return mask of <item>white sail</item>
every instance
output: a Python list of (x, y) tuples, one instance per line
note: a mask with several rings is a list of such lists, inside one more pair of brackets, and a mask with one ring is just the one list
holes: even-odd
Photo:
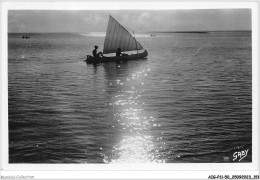
[(139, 42), (120, 24), (110, 15), (109, 21), (106, 33), (105, 42), (104, 40), (103, 54), (114, 53), (116, 52), (117, 48), (121, 48), (121, 50), (122, 52), (127, 51), (139, 50), (143, 49), (143, 48)]

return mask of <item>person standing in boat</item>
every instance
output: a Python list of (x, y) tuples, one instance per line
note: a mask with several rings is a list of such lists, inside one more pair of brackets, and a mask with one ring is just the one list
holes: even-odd
[(101, 52), (99, 52), (97, 53), (98, 46), (97, 45), (93, 47), (95, 47), (95, 48), (92, 52), (93, 56), (96, 58), (103, 57), (103, 53)]

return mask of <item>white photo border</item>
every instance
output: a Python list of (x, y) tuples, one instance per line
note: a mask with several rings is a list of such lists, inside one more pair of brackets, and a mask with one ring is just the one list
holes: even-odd
[[(63, 179), (82, 177), (96, 179), (117, 178), (122, 179), (122, 177), (127, 179), (131, 178), (158, 179), (176, 178), (181, 179), (184, 177), (193, 178), (200, 174), (229, 174), (233, 173), (238, 174), (259, 174), (259, 51), (259, 2), (252, 1), (246, 2), (227, 2), (223, 1), (217, 2), (212, 1), (194, 2), (174, 2), (164, 1), (118, 2), (114, 1), (110, 2), (106, 1), (88, 2), (60, 2), (58, 1), (44, 2), (35, 1), (37, 2), (2, 2), (1, 23), (1, 52), (1, 129), (2, 127), (1, 136), (1, 160), (1, 175), (20, 174), (36, 174), (35, 177), (45, 178), (49, 178), (56, 173)], [(252, 133), (252, 163), (180, 163), (158, 164), (9, 164), (8, 161), (8, 76), (7, 40), (8, 28), (8, 10), (175, 10), (177, 9), (251, 9), (252, 27)]]

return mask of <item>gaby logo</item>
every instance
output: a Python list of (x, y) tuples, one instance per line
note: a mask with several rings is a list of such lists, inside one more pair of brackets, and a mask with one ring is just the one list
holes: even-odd
[(249, 149), (245, 150), (239, 151), (234, 152), (233, 157), (233, 161), (237, 160), (240, 161), (247, 156)]

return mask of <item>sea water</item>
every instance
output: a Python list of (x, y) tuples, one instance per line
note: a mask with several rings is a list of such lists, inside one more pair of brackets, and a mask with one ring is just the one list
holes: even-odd
[[(148, 34), (137, 35), (138, 40), (148, 52), (148, 59), (118, 63), (110, 63), (93, 66), (83, 62), (87, 54), (91, 54), (94, 45), (98, 45), (101, 52), (104, 36), (100, 36), (81, 34), (31, 34), (31, 39), (21, 39), (22, 34), (8, 34), (8, 109), (9, 143), (9, 163), (116, 163), (120, 162), (155, 163), (180, 163), (252, 162), (252, 61), (251, 32), (210, 32), (208, 33), (155, 33), (156, 37)], [(234, 153), (248, 149), (247, 156), (240, 161), (234, 159)]]

